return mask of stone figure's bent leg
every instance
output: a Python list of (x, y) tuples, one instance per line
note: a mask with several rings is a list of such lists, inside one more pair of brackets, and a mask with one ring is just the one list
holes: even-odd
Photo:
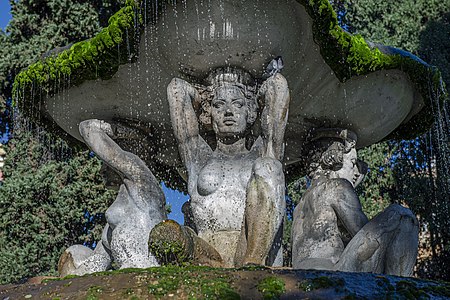
[(236, 254), (235, 261), (237, 266), (248, 264), (267, 265), (273, 265), (276, 258), (278, 257), (277, 264), (280, 264), (281, 235), (279, 234), (281, 229), (285, 212), (285, 185), (284, 176), (281, 163), (277, 160), (270, 158), (259, 158), (254, 163), (251, 177), (247, 187), (247, 194), (245, 214), (241, 233), (241, 237)]
[(385, 272), (386, 274), (402, 276), (412, 276), (418, 253), (419, 240), (419, 224), (413, 213), (408, 209), (398, 205), (395, 209), (402, 212), (399, 212), (401, 219), (397, 235), (388, 248), (386, 254)]
[(345, 249), (340, 259), (336, 265), (335, 269), (341, 271), (382, 273), (391, 275), (408, 276), (412, 274), (417, 255), (418, 247), (418, 222), (416, 218), (410, 210), (399, 205), (393, 204), (365, 225), (352, 239)]
[(198, 265), (205, 265), (213, 267), (223, 267), (223, 261), (219, 253), (210, 245), (205, 241), (197, 236), (195, 232), (190, 228), (186, 226), (181, 226), (176, 222), (172, 220), (166, 220), (155, 226), (151, 233), (150, 232), (149, 244), (150, 251), (156, 256), (161, 264), (179, 263), (188, 262)]
[(126, 223), (122, 223), (113, 230), (111, 240), (111, 250), (112, 256), (120, 269), (129, 268), (147, 268), (157, 266), (159, 265), (155, 257), (148, 252), (148, 237), (152, 227), (141, 224), (136, 224), (133, 222)]
[(105, 271), (111, 268), (111, 264), (112, 260), (109, 251), (102, 241), (107, 237), (106, 236), (110, 226), (106, 225), (102, 234), (102, 240), (96, 246), (95, 251), (89, 248), (81, 245), (74, 245), (66, 249), (59, 259), (58, 266), (58, 272), (60, 277), (64, 277), (68, 275), (83, 275), (98, 272)]

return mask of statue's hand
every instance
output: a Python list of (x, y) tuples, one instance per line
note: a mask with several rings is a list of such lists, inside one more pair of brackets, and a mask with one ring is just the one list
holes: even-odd
[(107, 135), (112, 136), (114, 135), (113, 128), (112, 130), (111, 124), (103, 120), (94, 119), (90, 119), (88, 120), (82, 121), (80, 124), (80, 131), (81, 135), (87, 137), (91, 131), (95, 130), (105, 132)]
[(106, 133), (106, 134), (112, 138), (116, 137), (115, 136), (114, 131), (110, 123), (107, 122), (103, 120), (99, 120), (98, 124), (100, 129)]
[(264, 81), (260, 88), (258, 92), (258, 97), (264, 101), (265, 106), (270, 105), (268, 106), (275, 104), (279, 99), (279, 95), (283, 93), (288, 90), (288, 85), (286, 80), (284, 76), (279, 73), (275, 74)]

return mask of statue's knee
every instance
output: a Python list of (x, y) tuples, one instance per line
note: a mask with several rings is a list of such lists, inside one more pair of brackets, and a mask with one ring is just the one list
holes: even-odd
[(414, 232), (418, 232), (419, 228), (419, 224), (417, 219), (411, 210), (398, 204), (392, 204), (383, 212), (389, 216), (387, 222), (394, 224), (398, 224), (399, 229), (403, 231)]
[(258, 158), (255, 162), (253, 166), (253, 174), (261, 177), (268, 178), (275, 176), (278, 177), (283, 174), (282, 166), (281, 162), (275, 159), (266, 157), (262, 157), (264, 158)]

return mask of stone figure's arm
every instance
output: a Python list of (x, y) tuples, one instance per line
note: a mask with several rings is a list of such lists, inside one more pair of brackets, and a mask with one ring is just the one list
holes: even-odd
[(174, 78), (168, 86), (167, 91), (172, 126), (179, 145), (180, 154), (182, 159), (185, 164), (194, 160), (193, 154), (192, 153), (195, 148), (195, 145), (199, 138), (199, 129), (197, 117), (193, 107), (193, 101), (200, 97), (198, 91), (190, 84), (182, 79)]
[(334, 179), (329, 184), (331, 185), (327, 197), (333, 200), (332, 206), (337, 215), (338, 219), (341, 220), (344, 226), (353, 237), (368, 221), (367, 217), (362, 210), (361, 204), (352, 184), (347, 179)]
[(289, 90), (286, 79), (279, 73), (278, 73), (271, 77), (270, 77), (264, 82), (259, 91), (259, 97), (262, 97), (264, 101), (264, 106), (261, 118), (262, 135), (265, 146), (265, 152), (263, 156), (273, 158), (281, 161), (284, 154), (284, 137), (285, 129), (288, 117), (289, 102), (290, 100)]
[[(105, 121), (94, 119), (89, 119), (81, 122), (79, 126), (80, 133), (86, 143), (92, 151), (111, 167), (129, 179), (133, 179), (142, 178), (142, 176), (148, 176), (151, 172), (143, 161), (139, 157), (132, 153), (123, 150), (113, 139), (116, 135), (111, 125)], [(156, 184), (159, 183), (155, 180)]]

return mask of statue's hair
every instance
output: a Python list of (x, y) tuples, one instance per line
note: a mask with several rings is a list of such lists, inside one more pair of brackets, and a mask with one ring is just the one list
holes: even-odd
[(315, 173), (320, 172), (327, 173), (341, 169), (343, 165), (344, 153), (348, 153), (356, 145), (356, 134), (348, 130), (336, 129), (321, 129), (311, 133), (308, 139), (307, 145), (305, 147), (306, 153), (306, 160), (308, 176), (312, 178)]

